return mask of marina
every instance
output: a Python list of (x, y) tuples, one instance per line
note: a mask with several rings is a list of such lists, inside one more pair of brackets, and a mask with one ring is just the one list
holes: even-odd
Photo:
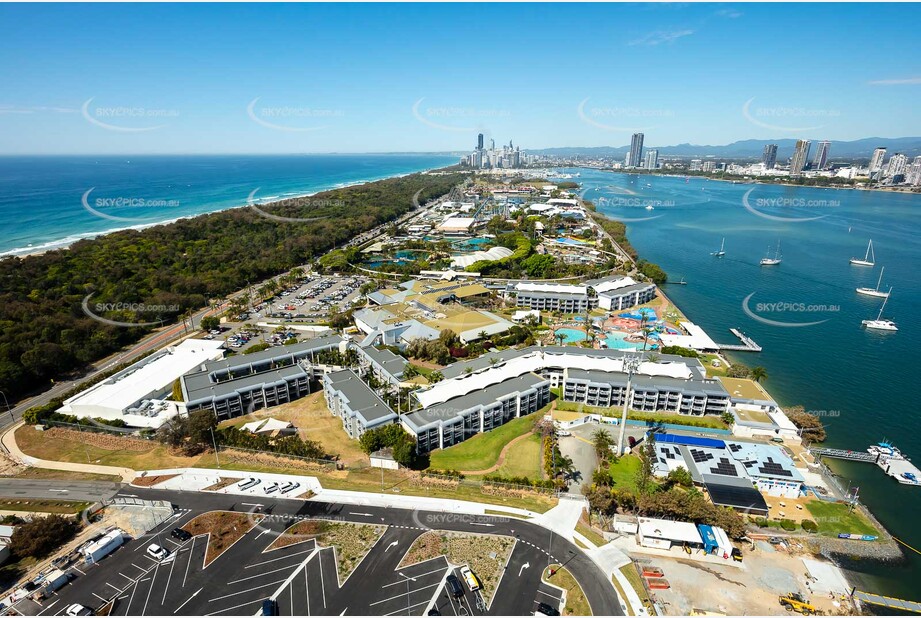
[(866, 451), (860, 451), (826, 448), (811, 448), (810, 452), (817, 457), (827, 457), (846, 460), (873, 463), (879, 467), (889, 476), (901, 483), (906, 485), (921, 486), (921, 471), (908, 459), (903, 456), (900, 451), (889, 443), (884, 441), (872, 446)]
[(743, 344), (719, 344), (719, 349), (722, 350), (736, 351), (753, 352), (762, 352), (762, 347), (756, 343), (753, 339), (738, 329), (734, 328), (729, 328), (730, 332), (738, 338)]

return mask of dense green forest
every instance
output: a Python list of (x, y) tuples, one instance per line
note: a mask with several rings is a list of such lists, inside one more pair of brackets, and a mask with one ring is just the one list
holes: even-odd
[(420, 190), (419, 203), (446, 194), (466, 177), (462, 174), (440, 175), (415, 174), (320, 193), (307, 205), (288, 204), (259, 206), (263, 211), (283, 217), (319, 219), (300, 223), (278, 222), (247, 208), (224, 211), (141, 230), (127, 230), (76, 243), (69, 248), (23, 258), (13, 257), (0, 260), (0, 389), (13, 401), (50, 380), (82, 368), (140, 339), (150, 329), (108, 326), (85, 315), (80, 304), (92, 292), (92, 302), (162, 308), (155, 311), (128, 310), (101, 312), (107, 319), (130, 323), (175, 321), (182, 313), (201, 308), (242, 288), (305, 263), (374, 226), (404, 214), (413, 208), (413, 196)]

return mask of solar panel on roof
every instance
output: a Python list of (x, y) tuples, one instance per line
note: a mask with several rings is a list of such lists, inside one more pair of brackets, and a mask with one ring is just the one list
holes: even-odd
[(734, 465), (726, 458), (721, 458), (718, 463), (714, 468), (711, 468), (711, 472), (725, 476), (738, 476)]
[(771, 474), (775, 475), (792, 477), (792, 473), (779, 464), (775, 462), (770, 458), (768, 459), (760, 469), (759, 467), (759, 471), (766, 474)]
[(695, 463), (702, 463), (707, 461), (713, 459), (713, 454), (708, 452), (695, 449), (690, 449), (691, 455), (692, 453), (692, 458)]
[(768, 510), (767, 505), (761, 493), (752, 487), (746, 487), (713, 483), (704, 483), (713, 503), (719, 506), (727, 506), (747, 512), (759, 514), (767, 514)]
[(728, 444), (728, 448), (733, 452), (737, 452), (742, 449), (742, 446), (736, 443)]

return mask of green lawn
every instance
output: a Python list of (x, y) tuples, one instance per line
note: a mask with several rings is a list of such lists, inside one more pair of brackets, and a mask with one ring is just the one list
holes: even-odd
[(541, 461), (541, 439), (539, 435), (533, 434), (516, 442), (509, 450), (505, 460), (496, 473), (505, 477), (522, 476), (537, 480), (542, 478)]
[(610, 465), (609, 470), (614, 480), (614, 487), (618, 489), (627, 489), (636, 492), (636, 476), (641, 467), (641, 461), (638, 456), (630, 455), (625, 455), (617, 459), (617, 462)]
[(841, 503), (835, 503), (816, 500), (806, 503), (807, 510), (812, 514), (813, 518), (819, 526), (819, 534), (835, 537), (839, 533), (851, 533), (871, 535), (880, 535), (874, 525), (856, 509), (852, 512), (848, 512), (848, 505)]
[(495, 464), (503, 447), (513, 439), (530, 431), (535, 421), (544, 412), (539, 412), (510, 421), (495, 429), (474, 436), (457, 445), (447, 448), (433, 451), (430, 456), (430, 467), (436, 469), (468, 470), (473, 471), (487, 469)]
[[(664, 423), (696, 427), (720, 429), (728, 429), (727, 425), (718, 417), (712, 416), (695, 416), (655, 412), (644, 412), (628, 410), (628, 420), (647, 421), (653, 423)], [(579, 412), (586, 414), (599, 414), (603, 416), (621, 418), (622, 408), (595, 407), (573, 402), (558, 400), (556, 410)]]

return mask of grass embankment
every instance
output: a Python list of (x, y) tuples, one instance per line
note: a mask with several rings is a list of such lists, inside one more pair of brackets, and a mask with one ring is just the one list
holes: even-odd
[(583, 521), (580, 520), (576, 525), (576, 531), (583, 535), (588, 540), (597, 547), (600, 547), (608, 543), (606, 539)]
[[(652, 608), (652, 604), (639, 572), (632, 562), (621, 567), (620, 571), (628, 581), (635, 592), (646, 608), (651, 612)], [(624, 597), (625, 603), (630, 609), (630, 604), (626, 602), (626, 598)], [(619, 585), (617, 590), (620, 590)], [(616, 578), (615, 583), (616, 586)]]
[(505, 445), (513, 439), (530, 431), (541, 412), (514, 419), (493, 430), (475, 435), (459, 444), (448, 448), (434, 451), (430, 454), (430, 466), (435, 469), (446, 469), (474, 471), (488, 469), (497, 463), (500, 454)]
[(341, 585), (360, 563), (370, 550), (378, 541), (387, 528), (381, 525), (361, 524), (320, 520), (305, 520), (296, 523), (290, 527), (269, 546), (269, 551), (314, 539), (319, 546), (335, 548), (339, 581)]
[[(728, 429), (727, 425), (719, 418), (710, 416), (693, 416), (656, 412), (642, 412), (628, 410), (628, 419), (645, 422), (651, 424), (664, 423), (694, 427), (720, 429)], [(598, 414), (605, 417), (620, 418), (622, 413), (622, 408), (604, 407), (596, 407), (578, 403), (559, 400), (556, 406), (557, 410), (585, 414)]]
[(542, 441), (540, 435), (532, 434), (520, 439), (507, 450), (505, 459), (495, 473), (504, 477), (524, 476), (533, 479), (542, 479), (541, 460), (542, 455), (541, 448)]
[(0, 511), (7, 511), (30, 512), (54, 514), (71, 515), (78, 514), (91, 505), (91, 503), (86, 501), (73, 501), (34, 499), (25, 498), (21, 499), (0, 499)]
[(819, 534), (826, 536), (836, 537), (838, 533), (852, 533), (878, 536), (880, 533), (874, 525), (858, 510), (850, 511), (848, 505), (843, 503), (836, 503), (814, 500), (806, 503), (806, 507), (819, 527)]
[[(543, 581), (566, 591), (566, 601), (561, 615), (568, 616), (593, 616), (591, 608), (581, 587), (569, 571), (558, 564), (553, 564), (544, 570), (542, 577)], [(549, 574), (552, 569), (553, 575)]]
[(609, 465), (609, 471), (614, 481), (614, 487), (618, 489), (628, 489), (636, 493), (637, 491), (636, 481), (637, 473), (641, 470), (642, 463), (639, 457), (630, 454), (617, 458), (614, 462)]
[(504, 571), (515, 544), (515, 538), (497, 535), (484, 535), (437, 531), (428, 531), (417, 538), (404, 556), (398, 568), (402, 568), (444, 555), (452, 565), (468, 565), (481, 582), (484, 598), (490, 602)]
[(212, 511), (198, 516), (181, 527), (194, 536), (205, 534), (209, 534), (204, 565), (206, 567), (226, 551), (237, 541), (261, 522), (264, 516), (260, 515), (222, 511)]

